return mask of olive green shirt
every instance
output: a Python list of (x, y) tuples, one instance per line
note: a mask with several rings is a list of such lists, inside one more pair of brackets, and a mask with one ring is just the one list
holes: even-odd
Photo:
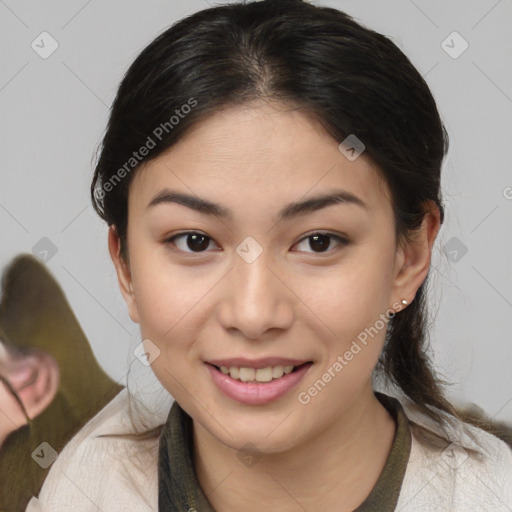
[[(215, 512), (201, 488), (194, 468), (193, 437), (192, 418), (174, 401), (160, 439), (158, 467), (158, 488), (159, 512)], [(390, 512), (395, 510), (409, 458), (411, 447), (411, 435), (408, 419), (399, 401), (392, 397), (376, 391), (376, 396), (391, 414), (397, 426), (391, 450), (384, 467), (373, 489), (361, 505), (353, 512)]]

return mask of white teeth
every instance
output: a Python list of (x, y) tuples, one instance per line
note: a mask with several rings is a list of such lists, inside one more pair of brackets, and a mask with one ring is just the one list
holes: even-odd
[(267, 368), (257, 369), (255, 375), (255, 380), (259, 382), (268, 382), (272, 380), (272, 376), (273, 372), (271, 367), (265, 367)]
[(241, 381), (246, 382), (254, 380), (256, 372), (254, 368), (249, 368), (243, 367), (239, 369), (239, 378)]
[(282, 377), (283, 373), (283, 366), (276, 366), (272, 368), (272, 377), (274, 378), (278, 378)]
[(260, 382), (269, 382), (275, 379), (279, 379), (284, 375), (292, 372), (294, 367), (293, 365), (289, 365), (285, 366), (279, 366), (260, 368), (258, 369), (246, 367), (234, 367), (220, 366), (220, 370), (223, 374), (228, 375), (232, 378), (244, 382), (249, 382), (253, 381)]

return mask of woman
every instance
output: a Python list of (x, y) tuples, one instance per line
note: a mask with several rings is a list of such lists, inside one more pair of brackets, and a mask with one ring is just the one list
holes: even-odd
[(38, 500), (34, 497), (27, 510), (100, 510), (255, 511), (270, 507), (285, 512), (295, 510), (502, 510), (512, 506), (512, 453), (495, 426), (464, 416), (448, 402), (423, 347), (427, 338), (425, 292), (432, 249), (444, 217), (440, 188), (440, 171), (448, 141), (433, 98), (421, 75), (389, 39), (361, 26), (340, 11), (314, 6), (299, 0), (265, 1), (208, 8), (180, 21), (158, 37), (136, 58), (119, 86), (91, 188), (93, 204), (109, 226), (109, 249), (132, 321), (140, 323), (144, 357), (174, 401), (171, 408), (146, 417), (145, 432), (130, 420), (129, 395), (123, 391), (72, 440), (55, 464)]

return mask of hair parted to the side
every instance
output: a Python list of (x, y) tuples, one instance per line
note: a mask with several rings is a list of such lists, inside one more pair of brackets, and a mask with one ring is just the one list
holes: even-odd
[[(442, 162), (448, 148), (448, 137), (429, 87), (404, 53), (388, 38), (357, 23), (352, 17), (336, 9), (311, 5), (303, 0), (264, 0), (222, 5), (205, 9), (182, 19), (163, 32), (141, 52), (125, 74), (114, 101), (91, 186), (91, 199), (98, 214), (110, 225), (114, 225), (121, 242), (121, 253), (125, 261), (129, 261), (126, 241), (128, 212), (127, 203), (129, 185), (140, 164), (155, 158), (174, 145), (194, 125), (222, 108), (249, 103), (254, 100), (276, 101), (301, 109), (318, 121), (337, 142), (354, 133), (365, 145), (365, 153), (375, 164), (390, 188), (396, 222), (396, 242), (404, 241), (420, 227), (425, 214), (425, 201), (433, 201), (439, 209), (442, 223), (444, 215), (440, 184)], [(385, 346), (376, 369), (413, 401), (419, 410), (441, 425), (447, 413), (500, 435), (491, 422), (458, 412), (445, 396), (442, 382), (436, 375), (425, 347), (427, 342), (425, 280), (411, 303), (390, 320)], [(134, 162), (133, 152), (148, 145), (152, 145), (146, 157)]]

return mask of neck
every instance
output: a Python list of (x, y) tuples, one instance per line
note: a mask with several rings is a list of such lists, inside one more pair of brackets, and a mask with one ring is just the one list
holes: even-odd
[(392, 446), (396, 428), (395, 423), (388, 410), (376, 399), (369, 382), (335, 423), (306, 442), (284, 452), (263, 455), (254, 466), (247, 467), (237, 458), (237, 451), (221, 443), (201, 426), (194, 422), (195, 468), (201, 488), (216, 511), (243, 510), (247, 512), (260, 511), (264, 502), (283, 512), (295, 511), (301, 508), (308, 510), (322, 510), (351, 511), (361, 504), (371, 491), (382, 472)]

